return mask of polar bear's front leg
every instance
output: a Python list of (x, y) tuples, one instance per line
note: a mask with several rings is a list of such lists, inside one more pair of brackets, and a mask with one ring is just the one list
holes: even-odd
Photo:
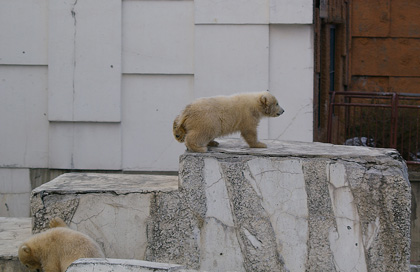
[(258, 141), (257, 136), (257, 132), (256, 128), (253, 130), (251, 130), (241, 131), (241, 135), (247, 143), (248, 144), (250, 148), (266, 148), (267, 146), (267, 145), (263, 143)]
[(188, 132), (185, 138), (185, 144), (188, 149), (188, 150), (196, 152), (207, 152), (207, 145), (209, 141), (204, 135), (197, 131), (188, 131)]

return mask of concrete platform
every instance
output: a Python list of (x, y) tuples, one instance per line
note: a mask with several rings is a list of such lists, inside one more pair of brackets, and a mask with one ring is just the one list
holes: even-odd
[(88, 235), (97, 241), (102, 247), (107, 258), (144, 260), (147, 242), (146, 232), (151, 214), (152, 205), (157, 197), (174, 192), (178, 190), (178, 176), (115, 174), (70, 173), (62, 175), (51, 181), (33, 190), (31, 198), (31, 209), (33, 216), (33, 232), (37, 233), (47, 228), (50, 219), (57, 216), (61, 218), (72, 228)]
[(97, 271), (105, 272), (109, 271), (110, 272), (185, 272), (184, 266), (172, 264), (150, 262), (146, 261), (137, 260), (115, 259), (79, 259), (72, 264), (67, 270), (67, 272), (99, 272)]
[[(180, 157), (180, 182), (181, 206), (189, 210), (188, 215), (180, 212), (173, 224), (184, 227), (185, 231), (180, 236), (169, 226), (170, 222), (163, 216), (158, 216), (152, 233), (165, 249), (154, 248), (155, 243), (150, 243), (153, 254), (148, 260), (161, 261), (178, 258), (167, 252), (179, 252), (195, 258), (196, 268), (206, 271), (220, 271), (224, 270), (245, 271), (410, 271), (410, 218), (411, 192), (405, 162), (395, 150), (331, 145), (332, 144), (276, 141), (266, 141), (268, 149), (250, 149), (241, 141), (221, 140), (219, 147), (210, 149), (207, 153), (186, 153)], [(168, 213), (164, 211), (166, 205), (159, 207), (162, 215)]]
[(5, 272), (20, 272), (29, 271), (18, 261), (18, 249), (22, 242), (31, 236), (31, 218), (22, 218), (0, 217), (0, 271)]
[(104, 249), (106, 257), (122, 259), (138, 259), (154, 262), (179, 264), (200, 271), (379, 271), (410, 272), (410, 213), (411, 197), (406, 164), (395, 150), (363, 147), (337, 146), (329, 144), (274, 141), (266, 141), (268, 149), (250, 149), (240, 140), (221, 140), (218, 148), (211, 148), (208, 153), (193, 153), (187, 152), (180, 157), (179, 184), (176, 177), (81, 174), (64, 175), (34, 190), (32, 194), (32, 211), (34, 218), (34, 232), (42, 231), (51, 217), (60, 216), (68, 222), (71, 227), (87, 234), (96, 240)]

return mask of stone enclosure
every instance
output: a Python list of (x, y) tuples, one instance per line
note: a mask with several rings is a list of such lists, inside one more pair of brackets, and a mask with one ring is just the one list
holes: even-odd
[(63, 175), (39, 187), (32, 192), (33, 232), (44, 230), (50, 218), (60, 216), (73, 228), (90, 235), (104, 248), (105, 255), (110, 258), (135, 259), (184, 265), (189, 269), (206, 271), (410, 271), (410, 208), (411, 198), (406, 166), (397, 152), (391, 149), (376, 149), (364, 147), (337, 146), (329, 144), (274, 141), (267, 141), (268, 149), (250, 149), (240, 140), (222, 140), (218, 148), (213, 148), (207, 153), (185, 153), (180, 158), (179, 179), (174, 176), (162, 176), (72, 173)]

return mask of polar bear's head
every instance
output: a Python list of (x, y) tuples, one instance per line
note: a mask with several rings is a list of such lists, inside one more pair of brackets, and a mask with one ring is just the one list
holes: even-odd
[(277, 117), (284, 113), (284, 109), (279, 105), (277, 100), (272, 94), (267, 91), (261, 94), (260, 98), (260, 102), (262, 106), (265, 115), (268, 116), (273, 117)]
[(180, 115), (178, 115), (175, 119), (173, 123), (173, 134), (176, 140), (181, 143), (185, 141), (186, 133), (186, 131), (182, 123)]
[(18, 251), (18, 255), (20, 262), (24, 265), (31, 271), (42, 271), (42, 267), (41, 264), (38, 259), (34, 256), (33, 251), (30, 246), (25, 243), (20, 246), (20, 247)]

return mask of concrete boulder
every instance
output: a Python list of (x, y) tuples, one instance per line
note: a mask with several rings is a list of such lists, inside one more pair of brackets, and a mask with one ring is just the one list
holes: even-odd
[[(194, 257), (194, 262), (188, 266), (205, 271), (409, 271), (410, 249), (410, 185), (408, 181), (406, 164), (395, 150), (360, 147), (336, 146), (330, 144), (268, 141), (268, 149), (248, 149), (244, 143), (234, 140), (226, 140), (208, 153), (186, 153), (180, 157), (180, 180), (179, 193), (181, 197), (174, 214), (174, 206), (161, 202), (152, 222), (153, 227), (149, 235), (148, 259), (159, 261), (183, 260), (178, 255), (186, 254)], [(172, 214), (170, 225), (167, 214)], [(174, 224), (180, 231), (173, 229)]]

